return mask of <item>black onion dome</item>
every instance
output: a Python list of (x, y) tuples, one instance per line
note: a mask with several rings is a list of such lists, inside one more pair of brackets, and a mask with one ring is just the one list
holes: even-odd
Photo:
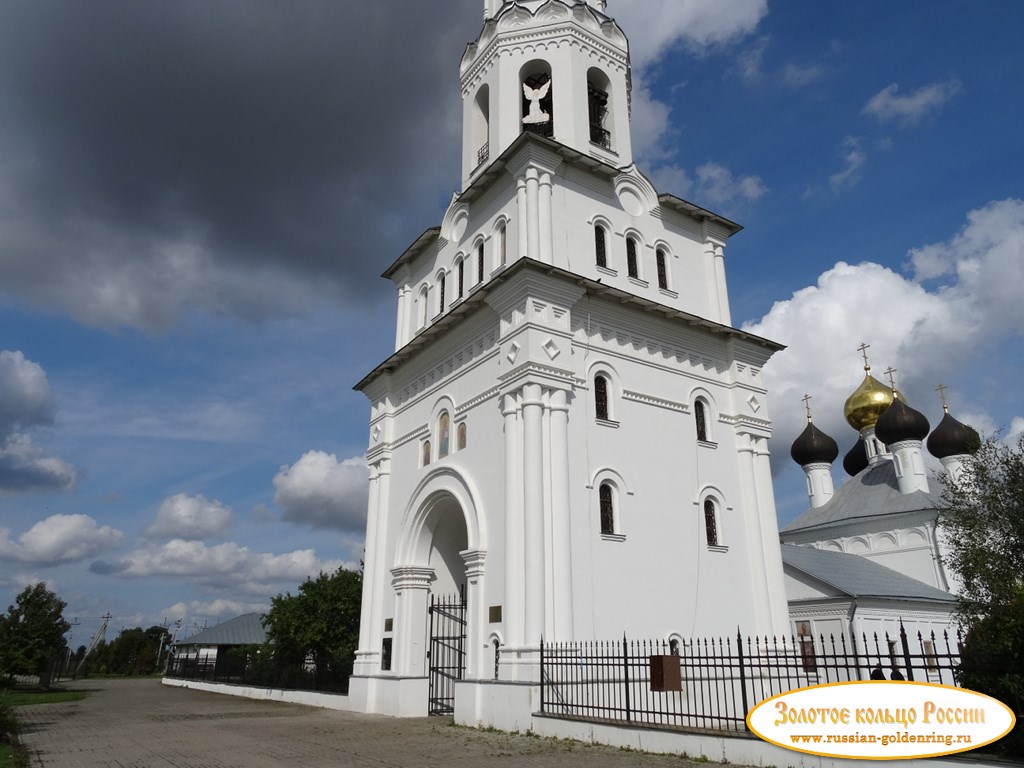
[(796, 463), (801, 466), (816, 463), (833, 463), (840, 452), (836, 441), (809, 422), (807, 426), (791, 447), (791, 456)]
[(850, 451), (845, 456), (843, 460), (843, 467), (847, 474), (852, 477), (855, 476), (868, 467), (869, 463), (867, 455), (866, 445), (864, 439), (860, 438)]
[(907, 440), (923, 440), (928, 434), (930, 425), (926, 417), (918, 411), (907, 405), (901, 400), (895, 399), (889, 407), (881, 414), (875, 426), (875, 436), (886, 445), (890, 445)]
[(972, 454), (976, 451), (980, 444), (980, 437), (977, 431), (955, 419), (947, 412), (936, 429), (932, 432), (927, 441), (928, 451), (935, 457), (940, 459), (952, 456)]

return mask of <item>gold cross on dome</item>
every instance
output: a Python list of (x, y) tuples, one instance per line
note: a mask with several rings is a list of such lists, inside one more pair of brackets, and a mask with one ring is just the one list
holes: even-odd
[(940, 384), (935, 390), (940, 393), (940, 395), (942, 402), (944, 413), (948, 413), (948, 404), (946, 396), (946, 392), (948, 388), (945, 384)]
[(896, 387), (894, 378), (894, 374), (899, 371), (898, 370), (890, 366), (884, 373), (888, 378), (892, 389), (895, 393)]
[(864, 358), (864, 368), (868, 373), (871, 369), (868, 358), (867, 351), (871, 346), (863, 342), (859, 348), (858, 346), (858, 351), (861, 352)]
[(806, 410), (808, 422), (812, 422), (812, 414), (810, 406), (810, 402), (813, 397), (806, 393), (802, 401), (804, 402)]

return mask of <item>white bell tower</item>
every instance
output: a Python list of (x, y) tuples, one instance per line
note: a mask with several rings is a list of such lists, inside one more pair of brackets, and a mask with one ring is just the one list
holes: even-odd
[(486, 0), (484, 26), (477, 41), (467, 47), (460, 68), (464, 113), (463, 150), (463, 184), (464, 188), (526, 130), (547, 137), (620, 169), (632, 164), (629, 119), (631, 89), (628, 41), (616, 22), (604, 14), (606, 3), (600, 0), (567, 4), (558, 0), (523, 0), (503, 3), (496, 0)]

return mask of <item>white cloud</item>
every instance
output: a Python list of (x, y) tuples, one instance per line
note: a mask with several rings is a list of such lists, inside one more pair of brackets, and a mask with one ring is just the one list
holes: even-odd
[(0, 528), (0, 556), (22, 563), (51, 565), (77, 561), (92, 557), (119, 545), (123, 538), (122, 532), (107, 526), (100, 527), (92, 517), (80, 514), (72, 515), (58, 515), (49, 517), (37, 523), (14, 540), (10, 539), (10, 530)]
[(768, 11), (768, 0), (617, 0), (609, 9), (629, 37), (635, 65), (642, 68), (662, 55), (675, 45), (685, 45), (689, 50), (700, 53), (710, 47), (731, 42), (754, 31)]
[(323, 571), (334, 571), (344, 563), (337, 560), (320, 560), (313, 549), (298, 550), (282, 554), (252, 552), (246, 547), (230, 542), (211, 546), (198, 541), (175, 539), (159, 546), (138, 549), (117, 562), (94, 561), (89, 569), (96, 573), (124, 578), (165, 577), (179, 577), (213, 589), (233, 588), (251, 594), (263, 595), (276, 593), (280, 585), (300, 582)]
[(783, 68), (783, 80), (786, 85), (795, 88), (803, 87), (825, 76), (825, 68), (819, 65), (813, 65), (803, 66), (790, 63)]
[(56, 457), (46, 456), (33, 442), (30, 436), (23, 433), (15, 433), (5, 439), (0, 438), (0, 492), (13, 493), (21, 493), (35, 491), (61, 491), (70, 489), (76, 484), (77, 474), (73, 466)]
[(160, 611), (159, 615), (166, 618), (171, 622), (182, 620), (182, 628), (179, 632), (179, 639), (186, 637), (190, 633), (186, 627), (189, 619), (193, 620), (209, 618), (213, 618), (220, 622), (246, 613), (259, 612), (266, 612), (269, 608), (269, 601), (245, 601), (220, 598), (207, 602), (193, 600), (187, 603), (180, 601)]
[(963, 86), (956, 78), (943, 82), (937, 82), (922, 87), (908, 95), (899, 95), (899, 85), (894, 83), (884, 88), (869, 100), (863, 109), (864, 113), (876, 117), (882, 122), (897, 120), (904, 125), (910, 125), (918, 122), (941, 107), (963, 91)]
[(0, 437), (5, 437), (15, 430), (53, 422), (54, 404), (46, 375), (41, 366), (25, 358), (21, 351), (0, 350)]
[(670, 164), (658, 167), (651, 175), (652, 181), (658, 190), (685, 197), (689, 196), (710, 207), (730, 206), (738, 203), (756, 201), (767, 193), (768, 189), (760, 177), (750, 175), (737, 177), (728, 169), (717, 163), (709, 162), (697, 167), (693, 175), (681, 167)]
[(145, 535), (155, 538), (173, 538), (191, 540), (223, 536), (230, 523), (232, 514), (229, 508), (216, 501), (209, 501), (203, 495), (191, 496), (184, 493), (179, 493), (164, 500), (159, 509), (155, 521), (145, 529)]
[[(969, 361), (1007, 340), (1018, 339), (1024, 332), (1024, 319), (1019, 298), (1024, 288), (1024, 200), (997, 201), (969, 214), (967, 226), (951, 240), (911, 251), (911, 261), (924, 277), (946, 276), (948, 281), (933, 289), (876, 263), (838, 264), (821, 275), (815, 285), (799, 290), (788, 300), (777, 302), (763, 319), (745, 329), (788, 345), (788, 349), (776, 355), (765, 368), (765, 381), (772, 395), (778, 444), (772, 453), (778, 467), (789, 461), (788, 446), (804, 425), (800, 399), (807, 391), (814, 396), (815, 423), (838, 440), (844, 453), (857, 437), (842, 419), (842, 404), (860, 381), (856, 348), (862, 341), (871, 344), (870, 355), (876, 376), (891, 364), (899, 370), (896, 382), (916, 407), (938, 419), (939, 400), (933, 389), (941, 381), (952, 380)], [(994, 421), (981, 405), (963, 400), (953, 409), (958, 417), (985, 431)]]
[(829, 183), (834, 192), (851, 187), (860, 181), (863, 167), (867, 159), (867, 155), (862, 146), (861, 137), (847, 136), (841, 144), (840, 149), (845, 165), (843, 169), (829, 176)]
[(284, 510), (283, 519), (313, 527), (362, 532), (365, 524), (368, 495), (368, 466), (363, 458), (355, 457), (340, 461), (334, 455), (319, 451), (308, 451), (292, 466), (282, 466), (274, 479), (275, 493), (274, 502)]
[(749, 48), (740, 53), (737, 60), (737, 69), (741, 79), (748, 85), (755, 85), (763, 79), (763, 60), (770, 40), (766, 37), (762, 37)]

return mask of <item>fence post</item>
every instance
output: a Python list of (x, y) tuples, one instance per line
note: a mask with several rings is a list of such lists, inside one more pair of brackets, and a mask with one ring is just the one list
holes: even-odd
[(737, 627), (737, 643), (741, 690), (741, 699), (743, 708), (744, 728), (747, 729), (746, 716), (749, 710), (746, 683), (746, 679), (742, 641), (741, 628)]
[(908, 681), (913, 681), (914, 679), (913, 671), (908, 640), (903, 623), (901, 618), (900, 623), (900, 635), (906, 668)]
[(623, 639), (623, 653), (624, 673), (625, 695), (626, 723), (631, 722), (631, 708), (629, 684), (629, 668), (628, 645), (625, 633)]
[(543, 637), (543, 635), (540, 640), (540, 710), (543, 714), (545, 711), (545, 647)]

